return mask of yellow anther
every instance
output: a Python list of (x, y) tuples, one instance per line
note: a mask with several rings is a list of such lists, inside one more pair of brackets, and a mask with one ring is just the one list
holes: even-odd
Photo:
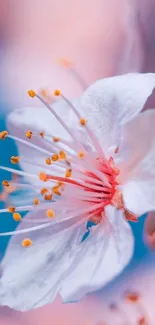
[(1, 140), (5, 140), (8, 135), (8, 133), (5, 129), (4, 131), (1, 131), (0, 134), (0, 138)]
[(66, 159), (66, 153), (65, 152), (61, 150), (59, 153), (59, 159), (64, 160)]
[(28, 238), (24, 239), (22, 242), (22, 246), (26, 248), (31, 246), (32, 245), (32, 241)]
[(43, 188), (40, 190), (40, 194), (43, 195), (47, 193), (48, 193), (48, 189), (47, 188)]
[(45, 162), (46, 162), (47, 165), (51, 165), (52, 164), (51, 159), (52, 158), (46, 158)]
[(46, 211), (46, 213), (47, 217), (52, 218), (54, 218), (55, 214), (53, 210), (49, 209)]
[(18, 213), (13, 213), (13, 219), (18, 222), (22, 220), (20, 219), (22, 219), (20, 214)]
[(81, 151), (82, 152), (78, 152), (79, 159), (80, 157), (81, 159), (85, 157), (85, 153)]
[(60, 140), (60, 138), (58, 137), (53, 137), (53, 141), (55, 142), (59, 142)]
[(60, 186), (56, 185), (58, 186), (54, 186), (52, 189), (52, 192), (57, 195), (60, 196), (61, 196), (61, 194), (59, 190), (60, 188)]
[(52, 194), (45, 194), (44, 199), (44, 200), (49, 201), (51, 201), (53, 197), (52, 198)]
[(10, 184), (7, 180), (3, 180), (2, 185), (5, 187), (9, 187), (10, 185)]
[(72, 176), (72, 169), (70, 168), (66, 170), (65, 177), (67, 177), (68, 178)]
[(20, 160), (20, 156), (12, 156), (10, 160), (12, 164), (18, 164)]
[(36, 205), (40, 204), (40, 200), (36, 198), (33, 200), (33, 204)]
[(48, 175), (46, 173), (42, 172), (40, 172), (39, 175), (39, 179), (44, 182), (48, 181)]
[(53, 96), (60, 96), (61, 95), (61, 91), (59, 89), (55, 89), (57, 90), (54, 90), (53, 94), (55, 95)]
[(31, 130), (28, 130), (25, 135), (27, 135), (25, 136), (29, 139), (31, 139), (33, 134)]
[(54, 162), (59, 160), (59, 155), (57, 154), (53, 154), (51, 158), (53, 162), (54, 160)]
[(34, 90), (29, 90), (28, 93), (29, 96), (32, 97), (32, 98), (36, 96), (36, 94)]
[(44, 132), (43, 131), (39, 133), (40, 137), (44, 138)]
[(13, 213), (15, 212), (15, 207), (11, 206), (9, 207), (8, 208), (8, 212)]
[(82, 118), (80, 118), (80, 122), (81, 126), (85, 126), (86, 124), (86, 119)]
[(72, 62), (71, 62), (67, 59), (63, 58), (59, 58), (61, 59), (58, 59), (58, 64), (63, 67), (65, 68), (69, 68), (67, 69), (72, 68), (73, 64), (72, 66)]

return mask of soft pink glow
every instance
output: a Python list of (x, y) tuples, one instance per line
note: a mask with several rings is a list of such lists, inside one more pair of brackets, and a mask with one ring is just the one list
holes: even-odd
[(7, 4), (7, 11), (5, 27), (6, 37), (8, 48), (6, 52), (3, 65), (4, 69), (5, 77), (3, 81), (11, 96), (10, 100), (12, 107), (15, 105), (20, 106), (26, 103), (31, 104), (26, 95), (26, 90), (31, 88), (38, 89), (46, 86), (50, 89), (61, 88), (66, 95), (78, 95), (82, 91), (74, 79), (56, 65), (56, 59), (63, 56), (68, 58), (75, 63), (78, 70), (86, 81), (88, 85), (97, 79), (115, 74), (141, 70), (143, 62), (143, 54), (141, 41), (141, 37), (138, 25), (136, 7), (135, 1), (119, 0), (111, 0), (107, 1), (99, 0), (82, 0), (78, 1), (66, 0), (49, 0), (45, 5), (43, 1), (32, 0), (27, 0), (24, 4), (19, 0), (16, 1), (16, 5), (10, 0), (4, 1), (4, 8)]

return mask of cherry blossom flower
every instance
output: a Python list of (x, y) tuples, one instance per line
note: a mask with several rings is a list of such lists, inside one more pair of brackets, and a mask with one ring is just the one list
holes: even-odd
[[(154, 110), (141, 111), (155, 86), (155, 74), (140, 74), (136, 73), (113, 77), (98, 81), (87, 89), (80, 98), (70, 101), (65, 96), (60, 90), (55, 90), (53, 94), (61, 100), (51, 105), (31, 89), (28, 93), (33, 100), (37, 99), (44, 104), (46, 108), (26, 108), (11, 112), (8, 121), (8, 131), (1, 131), (0, 138), (7, 141), (13, 138), (19, 145), (19, 156), (13, 156), (9, 159), (13, 165), (20, 163), (23, 170), (1, 166), (0, 169), (17, 174), (22, 178), (22, 182), (13, 185), (20, 190), (19, 204), (0, 211), (5, 212), (9, 211), (15, 220), (20, 223), (17, 230), (0, 234), (2, 236), (12, 236), (6, 253), (1, 265), (2, 273), (0, 281), (0, 304), (19, 310), (29, 310), (52, 302), (59, 293), (64, 303), (77, 301), (87, 294), (99, 289), (120, 273), (129, 262), (133, 254), (134, 244), (132, 231), (127, 221), (137, 221), (141, 214), (154, 209), (154, 198), (155, 186), (154, 177), (155, 131), (154, 127), (155, 119), (155, 114)], [(33, 200), (22, 206), (21, 202), (24, 196), (25, 201)], [(3, 180), (3, 186), (9, 186), (9, 181)], [(24, 218), (19, 212), (29, 211)]]

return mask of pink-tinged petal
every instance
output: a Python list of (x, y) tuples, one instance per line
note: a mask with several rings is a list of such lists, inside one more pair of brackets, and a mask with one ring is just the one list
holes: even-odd
[(134, 242), (132, 232), (130, 227), (124, 219), (123, 212), (112, 207), (108, 206), (106, 209), (107, 220), (104, 220), (94, 228), (86, 240), (78, 247), (74, 253), (74, 258), (70, 270), (62, 284), (60, 293), (64, 302), (68, 302), (77, 301), (89, 292), (95, 291), (101, 288), (113, 278), (118, 275), (129, 262), (133, 253), (133, 244)]
[(83, 109), (83, 113), (86, 117), (89, 125), (99, 140), (103, 148), (107, 150), (109, 146), (116, 145), (119, 139), (120, 127), (137, 115), (143, 108), (148, 98), (152, 93), (155, 86), (155, 74), (150, 73), (146, 74), (131, 73), (131, 74), (104, 79), (98, 81), (88, 88), (82, 97), (81, 102), (81, 106)]
[(155, 177), (154, 163), (155, 157), (155, 127), (154, 129), (155, 121), (155, 110), (149, 110), (140, 114), (135, 118), (129, 122), (123, 127), (122, 134), (119, 146), (118, 159), (118, 166), (121, 171), (120, 176), (120, 180), (124, 181), (129, 178), (135, 178), (140, 180), (147, 179), (152, 180), (153, 177)]
[[(59, 223), (55, 222), (47, 227), (46, 228), (24, 234), (15, 235), (12, 237), (5, 256), (2, 262), (2, 275), (0, 279), (0, 305), (6, 305), (17, 310), (24, 311), (39, 307), (43, 305), (51, 303), (55, 298), (59, 290), (61, 281), (64, 277), (72, 261), (72, 251), (76, 248), (79, 238), (85, 230), (83, 224), (78, 225), (79, 218), (77, 216), (76, 218), (65, 220)], [(36, 212), (29, 213), (25, 218), (34, 220), (45, 216), (45, 211)], [(21, 245), (21, 243), (25, 237), (32, 239), (32, 246), (25, 248)], [(20, 225), (17, 230), (25, 229), (29, 225), (23, 222)], [(30, 222), (29, 226), (34, 226)]]
[(146, 213), (155, 209), (155, 181), (148, 181), (143, 179), (139, 180), (135, 179), (131, 180), (124, 185), (126, 186), (123, 186), (122, 191), (123, 196), (125, 205), (128, 210), (135, 214), (135, 215), (140, 216)]

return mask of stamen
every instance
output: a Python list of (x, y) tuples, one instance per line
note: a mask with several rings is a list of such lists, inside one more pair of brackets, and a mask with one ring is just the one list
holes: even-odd
[(86, 119), (82, 118), (81, 117), (79, 121), (81, 126), (85, 126), (87, 122)]
[(45, 134), (44, 133), (44, 132), (40, 132), (39, 134), (43, 139)]
[(16, 141), (24, 144), (32, 148), (33, 148), (42, 153), (45, 153), (47, 155), (51, 155), (51, 152), (36, 145), (32, 143), (22, 139), (15, 136), (8, 135), (9, 138)]
[(100, 144), (91, 130), (87, 125), (87, 122), (85, 118), (81, 117), (79, 113), (73, 104), (62, 94), (61, 95), (61, 96), (64, 100), (72, 109), (79, 120), (79, 121), (81, 125), (81, 126), (85, 126), (87, 132), (94, 146), (94, 147), (98, 153), (100, 157), (104, 157), (105, 160), (105, 157), (101, 146), (100, 145)]
[(57, 154), (53, 154), (51, 158), (53, 162), (55, 162), (59, 160), (59, 155)]
[(48, 189), (47, 188), (43, 188), (40, 190), (40, 194), (43, 195), (47, 193), (48, 193)]
[(7, 167), (3, 166), (0, 166), (0, 170), (4, 170), (15, 174), (18, 175), (29, 177), (36, 178), (38, 178), (38, 176), (33, 174), (30, 174), (22, 171)]
[(28, 130), (25, 135), (27, 135), (25, 136), (29, 139), (31, 139), (33, 134), (31, 130)]
[(65, 177), (67, 177), (68, 178), (72, 176), (72, 169), (70, 168), (66, 170)]
[(61, 196), (60, 188), (61, 187), (57, 185), (57, 186), (52, 187), (52, 192), (55, 194), (59, 196)]
[(40, 204), (40, 200), (36, 198), (33, 200), (33, 204), (35, 205), (39, 205)]
[(10, 160), (12, 164), (18, 164), (20, 160), (20, 156), (12, 156)]
[(60, 96), (61, 93), (60, 90), (56, 89), (55, 91), (54, 89), (54, 96)]
[(52, 106), (48, 104), (45, 100), (38, 95), (35, 96), (48, 108), (48, 109), (54, 116), (66, 131), (77, 144), (78, 145), (81, 147), (82, 147), (82, 145), (74, 135), (72, 131), (68, 127), (61, 118), (54, 110)]
[(4, 131), (1, 131), (0, 134), (0, 138), (1, 140), (5, 140), (8, 135), (8, 133), (5, 129)]
[[(20, 234), (24, 233), (31, 232), (38, 230), (44, 229), (50, 226), (54, 227), (52, 229), (54, 234), (58, 231), (64, 230), (66, 228), (72, 227), (72, 228), (77, 226), (79, 224), (83, 223), (83, 220), (87, 218), (87, 214), (90, 212), (94, 213), (96, 210), (97, 209), (101, 207), (105, 207), (103, 203), (98, 203), (93, 205), (79, 210), (72, 214), (72, 217), (67, 218), (61, 222), (55, 225), (51, 224), (51, 222), (48, 222), (42, 225), (38, 225), (34, 227), (30, 227), (25, 229), (18, 230), (10, 232), (0, 233), (0, 236), (7, 236)], [(51, 230), (51, 234), (52, 236), (52, 232)], [(64, 228), (63, 226), (64, 224)]]
[(52, 218), (54, 218), (55, 214), (53, 210), (49, 209), (46, 211), (47, 217)]
[(52, 194), (45, 194), (44, 199), (44, 200), (48, 201), (52, 201), (52, 197), (53, 199)]
[(25, 248), (32, 246), (32, 242), (31, 239), (27, 238), (22, 241), (22, 246)]
[(8, 212), (13, 213), (14, 213), (16, 208), (12, 206), (11, 206), (9, 207), (8, 208)]
[(13, 219), (18, 222), (20, 222), (22, 219), (20, 214), (18, 213), (13, 213)]
[(78, 154), (79, 158), (83, 159), (85, 156), (85, 152), (80, 151), (79, 153), (78, 151)]
[(49, 181), (47, 180), (49, 179), (47, 174), (43, 172), (40, 172), (38, 176), (41, 181), (45, 182)]
[(7, 180), (3, 180), (2, 185), (5, 187), (9, 187), (10, 185), (10, 184)]
[(53, 136), (53, 141), (56, 142), (56, 143), (60, 141), (60, 138), (55, 136), (54, 138)]
[(29, 90), (28, 93), (29, 96), (33, 98), (37, 95), (36, 94), (34, 90)]
[(51, 165), (52, 164), (51, 160), (52, 159), (48, 157), (48, 159), (47, 157), (45, 161), (47, 165)]
[(67, 157), (65, 152), (62, 150), (59, 152), (59, 159), (62, 160), (66, 160)]

